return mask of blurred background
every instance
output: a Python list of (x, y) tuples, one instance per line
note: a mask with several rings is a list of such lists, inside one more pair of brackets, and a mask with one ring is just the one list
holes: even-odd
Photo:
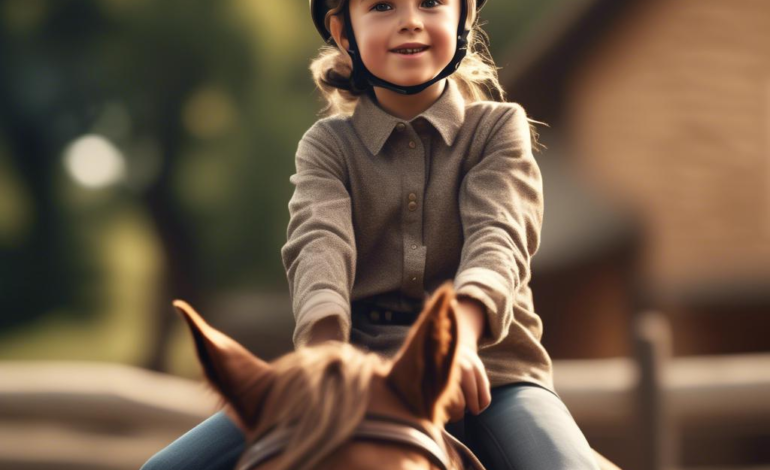
[[(164, 0), (0, 0), (0, 469), (133, 469), (215, 411), (216, 398), (205, 390), (191, 338), (170, 303), (178, 297), (191, 303), (208, 321), (266, 360), (290, 351), (293, 320), (280, 250), (285, 240), (296, 144), (324, 106), (307, 69), (321, 42), (310, 18), (306, 0)], [(546, 150), (536, 155), (544, 177), (546, 208), (541, 247), (532, 262), (535, 306), (544, 322), (544, 344), (554, 358), (556, 387), (594, 448), (625, 469), (770, 469), (770, 59), (770, 3), (763, 0), (493, 0), (481, 13), (508, 100), (522, 103), (531, 118), (550, 124), (538, 128)]]

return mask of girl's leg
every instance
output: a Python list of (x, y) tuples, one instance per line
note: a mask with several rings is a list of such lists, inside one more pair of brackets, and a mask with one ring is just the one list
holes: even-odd
[(168, 446), (160, 451), (142, 466), (140, 470), (175, 470), (179, 469), (192, 470), (198, 469), (217, 470), (232, 470), (237, 462), (245, 446), (245, 440), (241, 431), (222, 410), (216, 413), (180, 437)]
[(521, 470), (598, 469), (592, 450), (567, 408), (558, 396), (550, 391), (537, 385), (528, 383), (515, 383), (491, 389), (492, 400), (490, 406), (479, 415), (464, 414), (466, 443), (488, 470)]

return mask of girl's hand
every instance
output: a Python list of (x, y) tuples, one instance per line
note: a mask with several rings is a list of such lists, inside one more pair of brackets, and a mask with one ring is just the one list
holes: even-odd
[(476, 303), (460, 301), (455, 306), (460, 326), (460, 343), (458, 347), (457, 364), (460, 370), (460, 390), (451, 400), (448, 407), (449, 421), (454, 422), (463, 418), (466, 408), (476, 416), (487, 408), (491, 402), (490, 384), (483, 364), (478, 355), (477, 348), (478, 335), (477, 326), (472, 326), (472, 322), (483, 317), (483, 311), (477, 310)]
[(466, 408), (476, 416), (487, 408), (491, 402), (490, 385), (484, 366), (474, 348), (466, 344), (461, 344), (458, 351), (457, 364), (460, 369), (460, 389), (450, 402), (448, 412), (450, 422), (458, 421), (463, 418)]

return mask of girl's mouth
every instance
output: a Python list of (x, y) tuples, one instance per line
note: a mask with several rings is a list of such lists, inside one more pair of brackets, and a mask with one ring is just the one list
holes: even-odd
[(396, 54), (400, 55), (405, 58), (416, 58), (422, 56), (429, 48), (429, 46), (424, 46), (426, 47), (411, 49), (402, 49), (390, 51)]

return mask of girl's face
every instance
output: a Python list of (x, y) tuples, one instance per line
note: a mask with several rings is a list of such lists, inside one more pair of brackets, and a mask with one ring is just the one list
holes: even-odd
[[(369, 71), (374, 75), (389, 82), (404, 86), (418, 85), (434, 78), (449, 64), (455, 52), (460, 11), (460, 0), (350, 0), (350, 14), (353, 28), (362, 60)], [(424, 51), (411, 55), (398, 52), (405, 44), (411, 49), (426, 48)], [(346, 38), (342, 43), (346, 50), (350, 47)]]

